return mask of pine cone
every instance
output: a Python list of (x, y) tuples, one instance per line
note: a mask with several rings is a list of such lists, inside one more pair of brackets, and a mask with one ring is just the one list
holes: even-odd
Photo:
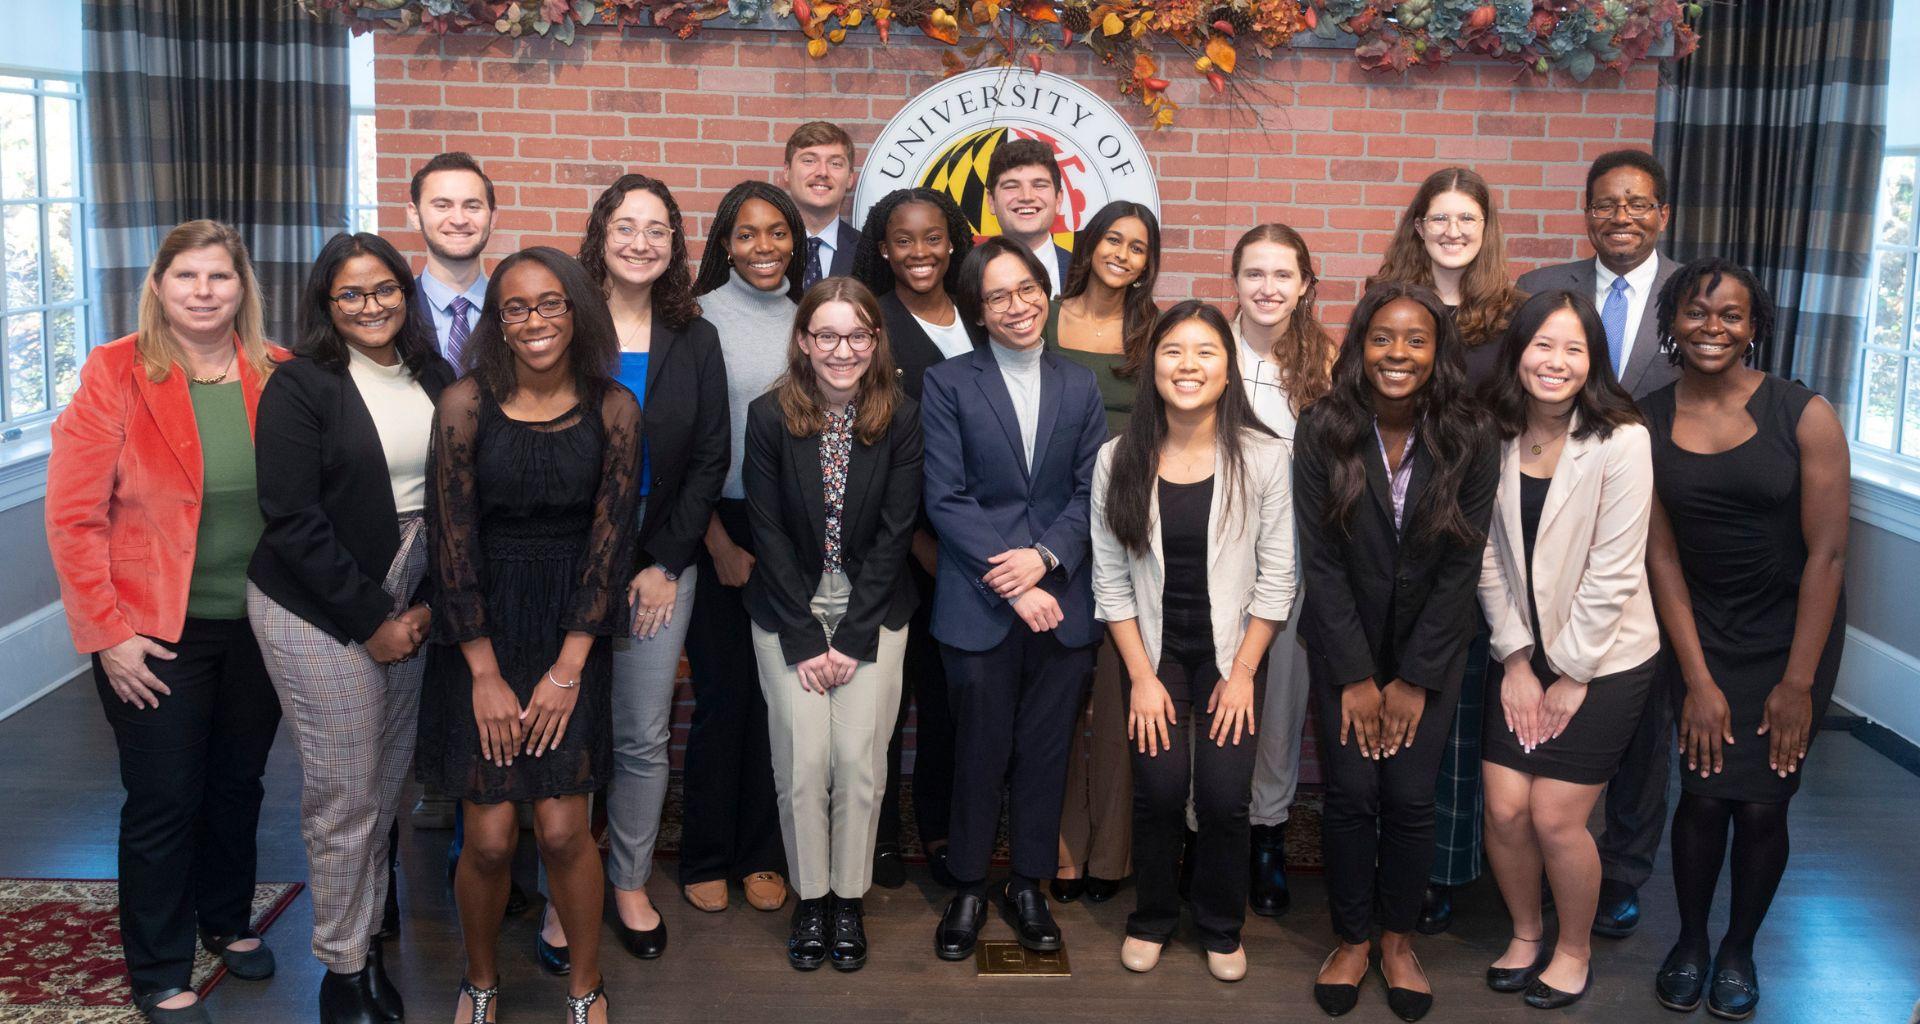
[(1253, 13), (1249, 7), (1240, 5), (1228, 5), (1217, 9), (1213, 14), (1212, 21), (1224, 20), (1232, 26), (1236, 37), (1246, 35), (1254, 25)]
[(1091, 28), (1091, 20), (1088, 10), (1083, 6), (1069, 5), (1064, 8), (1062, 21), (1063, 25), (1076, 36), (1084, 37)]

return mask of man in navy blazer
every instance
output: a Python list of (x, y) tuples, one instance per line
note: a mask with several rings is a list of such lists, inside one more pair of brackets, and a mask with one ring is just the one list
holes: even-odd
[(1050, 296), (1063, 292), (1072, 253), (1054, 242), (1053, 235), (1063, 196), (1063, 177), (1050, 144), (1036, 139), (1004, 139), (990, 155), (987, 178), (989, 207), (999, 225), (1001, 235), (1015, 241), (1033, 252), (1045, 271), (1044, 285)]
[(950, 961), (970, 957), (986, 914), (985, 878), (998, 824), (1002, 782), (1010, 788), (1012, 875), (1001, 894), (1020, 943), (1037, 951), (1058, 950), (1063, 942), (1036, 882), (1053, 876), (1071, 730), (1098, 637), (1090, 584), (1090, 500), (1095, 457), (1106, 436), (1104, 412), (1093, 372), (1045, 351), (1040, 335), (1048, 310), (1044, 268), (1029, 248), (998, 236), (975, 248), (963, 265), (956, 304), (971, 329), (984, 330), (986, 344), (928, 369), (923, 380), (922, 429), (926, 449), (924, 503), (940, 543), (931, 630), (942, 647), (956, 732), (954, 786), (947, 868), (961, 886), (936, 931), (936, 953)]
[(861, 233), (839, 215), (853, 179), (854, 145), (846, 130), (831, 122), (815, 120), (800, 125), (790, 135), (785, 147), (785, 160), (778, 180), (800, 211), (807, 231), (805, 250), (796, 254), (804, 262), (803, 287), (810, 287), (826, 276), (845, 276), (850, 274)]

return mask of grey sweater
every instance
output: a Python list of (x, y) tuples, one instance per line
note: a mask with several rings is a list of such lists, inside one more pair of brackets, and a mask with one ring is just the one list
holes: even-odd
[(716, 329), (725, 364), (731, 424), (731, 458), (721, 497), (744, 500), (742, 470), (749, 403), (766, 392), (784, 370), (797, 305), (786, 297), (785, 288), (766, 293), (745, 282), (736, 271), (731, 271), (727, 283), (699, 298), (704, 316)]

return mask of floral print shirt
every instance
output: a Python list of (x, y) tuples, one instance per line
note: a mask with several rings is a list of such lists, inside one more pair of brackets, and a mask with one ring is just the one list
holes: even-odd
[(841, 534), (846, 485), (852, 450), (855, 409), (851, 402), (841, 408), (827, 412), (825, 429), (821, 432), (819, 453), (823, 476), (825, 534), (824, 539), (823, 572), (836, 574), (843, 572)]

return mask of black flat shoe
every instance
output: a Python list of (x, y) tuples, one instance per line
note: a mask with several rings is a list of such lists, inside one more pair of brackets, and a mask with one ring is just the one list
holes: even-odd
[(319, 1024), (380, 1024), (383, 1019), (373, 1005), (372, 995), (367, 968), (357, 972), (346, 973), (327, 970), (319, 987), (318, 998)]
[(1757, 1010), (1760, 996), (1756, 973), (1750, 957), (1729, 963), (1724, 956), (1715, 960), (1706, 996), (1707, 1008), (1713, 1016), (1727, 1020), (1742, 1021), (1751, 1018)]
[[(1315, 1002), (1323, 1012), (1332, 1017), (1342, 1016), (1354, 1009), (1358, 1001), (1360, 990), (1357, 984), (1329, 984), (1316, 981), (1313, 986), (1313, 997)], [(1337, 948), (1323, 963), (1320, 973), (1324, 973), (1338, 952)]]
[(1390, 1010), (1403, 1021), (1416, 1022), (1420, 1020), (1430, 1012), (1434, 1002), (1432, 993), (1394, 987), (1386, 980), (1384, 964), (1380, 963), (1379, 968), (1383, 983), (1387, 984), (1387, 1002)]
[(1602, 885), (1600, 897), (1592, 927), (1593, 934), (1609, 938), (1619, 939), (1628, 937), (1635, 931), (1641, 916), (1636, 892), (1622, 884), (1607, 882)]
[(1698, 1007), (1703, 997), (1710, 960), (1705, 950), (1690, 952), (1676, 945), (1668, 953), (1655, 977), (1655, 992), (1657, 1001), (1665, 1008), (1678, 1012), (1691, 1012)]
[(626, 926), (615, 911), (613, 924), (616, 936), (622, 947), (635, 958), (645, 960), (657, 959), (664, 953), (668, 939), (667, 930), (663, 915), (655, 927), (645, 930), (634, 929)]
[(1071, 903), (1077, 901), (1085, 894), (1087, 887), (1087, 880), (1083, 878), (1062, 879), (1056, 878), (1049, 881), (1049, 890), (1054, 901), (1061, 903)]
[(799, 900), (795, 907), (790, 935), (787, 944), (787, 957), (791, 967), (801, 971), (817, 970), (827, 960), (829, 943), (828, 906), (826, 897)]
[(1084, 892), (1087, 899), (1095, 903), (1103, 903), (1113, 898), (1120, 888), (1121, 882), (1117, 880), (1111, 880), (1090, 876), (1084, 879)]
[(1487, 987), (1496, 992), (1507, 993), (1522, 992), (1528, 989), (1550, 962), (1552, 952), (1545, 948), (1542, 940), (1516, 940), (1530, 943), (1541, 947), (1533, 964), (1517, 968), (1504, 968), (1490, 965), (1486, 972)]
[(936, 928), (935, 952), (940, 959), (952, 961), (963, 960), (972, 955), (986, 915), (986, 899), (982, 894), (971, 892), (961, 892), (953, 897)]
[(896, 889), (904, 886), (906, 879), (906, 869), (904, 860), (899, 850), (894, 847), (887, 846), (876, 848), (872, 871), (872, 883), (886, 889)]
[(166, 1009), (159, 1008), (157, 1004), (192, 990), (184, 988), (170, 988), (146, 993), (135, 993), (134, 1002), (137, 1009), (151, 1024), (213, 1024), (202, 1002), (197, 1001), (185, 1007)]
[(1008, 886), (1001, 891), (1004, 910), (1022, 948), (1039, 952), (1051, 952), (1060, 950), (1063, 944), (1060, 932), (1044, 896), (1037, 887), (1015, 890)]
[(934, 881), (942, 887), (950, 890), (960, 888), (960, 883), (951, 872), (948, 861), (949, 846), (944, 844), (934, 848), (926, 855), (929, 871)]
[(1267, 826), (1256, 825), (1251, 827), (1248, 900), (1250, 909), (1257, 915), (1271, 917), (1282, 915), (1290, 907), (1290, 893), (1285, 871), (1284, 825)]
[(273, 951), (262, 942), (253, 949), (242, 952), (232, 950), (230, 945), (248, 939), (259, 939), (250, 932), (237, 935), (217, 936), (202, 931), (201, 936), (202, 944), (208, 951), (217, 955), (232, 975), (245, 980), (265, 980), (274, 974), (276, 965)]
[(394, 1024), (404, 1019), (404, 1006), (401, 995), (384, 968), (384, 950), (377, 939), (369, 943), (364, 972), (367, 977), (369, 995), (377, 1018), (387, 1024)]
[(503, 912), (505, 916), (517, 916), (525, 912), (530, 904), (527, 894), (517, 882), (510, 881), (509, 893)]
[(603, 985), (580, 997), (566, 996), (566, 1004), (569, 1024), (589, 1024), (591, 1007), (598, 1002), (606, 1002), (608, 1020), (612, 1020), (610, 1000), (606, 997)]
[(868, 950), (863, 921), (863, 900), (856, 898), (845, 899), (835, 896), (833, 900), (833, 938), (830, 955), (831, 964), (834, 969), (844, 972), (855, 971), (864, 966), (867, 960)]
[(1538, 979), (1532, 982), (1523, 996), (1523, 1000), (1527, 1005), (1538, 1009), (1551, 1010), (1563, 1008), (1580, 1000), (1591, 986), (1591, 968), (1578, 991), (1569, 992), (1560, 990)]
[(1418, 932), (1425, 935), (1437, 935), (1447, 931), (1451, 924), (1453, 914), (1451, 886), (1429, 884), (1425, 891), (1419, 917), (1415, 927)]
[(565, 946), (556, 946), (549, 944), (538, 930), (535, 935), (535, 946), (537, 958), (543, 971), (551, 975), (564, 977), (571, 973), (570, 948)]

